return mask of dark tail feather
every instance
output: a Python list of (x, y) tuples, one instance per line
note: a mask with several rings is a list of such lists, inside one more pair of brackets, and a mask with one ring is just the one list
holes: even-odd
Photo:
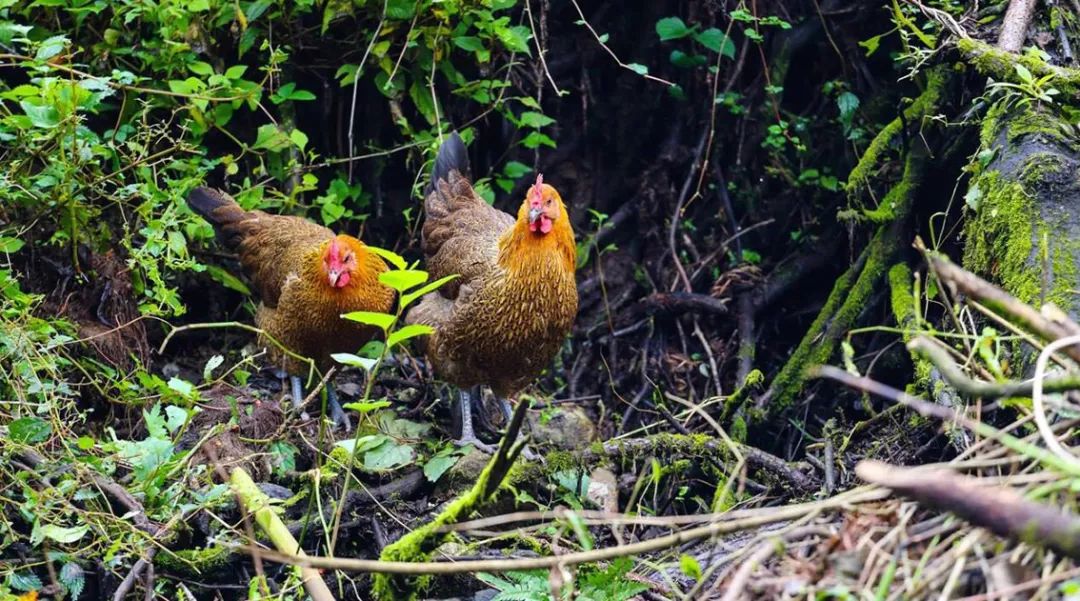
[(243, 220), (249, 215), (236, 202), (232, 197), (225, 193), (208, 187), (197, 187), (190, 192), (187, 198), (188, 205), (198, 214), (211, 224), (229, 247), (235, 246), (239, 241), (234, 239), (235, 228), (229, 227)]
[(440, 147), (434, 162), (431, 181), (428, 185), (425, 195), (431, 192), (436, 182), (448, 179), (450, 171), (456, 170), (467, 178), (471, 180), (471, 170), (465, 145), (457, 132), (453, 132)]

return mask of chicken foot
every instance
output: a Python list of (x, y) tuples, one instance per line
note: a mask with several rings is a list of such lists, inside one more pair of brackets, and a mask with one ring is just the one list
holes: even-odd
[[(345, 432), (351, 431), (352, 427), (351, 421), (348, 416), (339, 403), (337, 394), (333, 385), (328, 381), (325, 386), (327, 397), (327, 403), (333, 423), (335, 429), (343, 426)], [(298, 376), (290, 375), (292, 401), (294, 408), (301, 409), (302, 403), (304, 399), (302, 379)]]
[(457, 446), (466, 446), (470, 445), (488, 454), (496, 453), (496, 446), (481, 442), (475, 434), (472, 411), (474, 398), (481, 399), (481, 388), (477, 386), (468, 391), (464, 389), (459, 389), (458, 401), (461, 425), (461, 436), (453, 442)]

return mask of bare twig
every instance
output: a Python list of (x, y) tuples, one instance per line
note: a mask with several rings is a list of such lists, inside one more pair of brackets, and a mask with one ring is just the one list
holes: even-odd
[(1036, 0), (1011, 0), (1003, 20), (998, 39), (998, 47), (1008, 52), (1017, 53), (1021, 51), (1025, 42), (1028, 28), (1031, 22), (1036, 5)]

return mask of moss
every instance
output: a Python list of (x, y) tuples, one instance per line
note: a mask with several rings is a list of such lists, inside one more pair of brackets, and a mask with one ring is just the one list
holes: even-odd
[[(396, 541), (383, 549), (379, 559), (386, 561), (426, 561), (434, 550), (448, 539), (448, 534), (436, 532), (443, 526), (457, 522), (477, 509), (487, 499), (483, 497), (495, 462), (494, 456), (479, 476), (473, 487), (448, 504), (434, 519), (404, 535)], [(404, 577), (385, 574), (375, 574), (372, 592), (376, 599), (394, 600), (403, 599), (413, 600), (417, 598), (417, 592), (426, 588), (430, 583), (432, 577), (428, 575), (418, 577), (414, 580)]]
[(1037, 152), (1030, 155), (1026, 158), (1019, 172), (1019, 180), (1028, 190), (1044, 185), (1049, 178), (1065, 171), (1069, 166), (1067, 160), (1059, 154), (1051, 152)]
[(219, 545), (212, 545), (202, 549), (184, 549), (155, 555), (154, 564), (167, 570), (189, 575), (204, 575), (224, 568), (229, 565), (233, 558), (234, 552), (227, 547)]
[[(964, 251), (964, 265), (969, 269), (987, 276), (998, 282), (1008, 291), (1022, 301), (1037, 306), (1049, 300), (1062, 307), (1070, 306), (1076, 270), (1073, 254), (1068, 243), (1050, 244), (1051, 230), (1038, 214), (1037, 208), (1021, 182), (1007, 179), (999, 171), (987, 171), (978, 177), (974, 183), (982, 192), (980, 203), (973, 219), (969, 219), (965, 229), (967, 242)], [(1021, 180), (1044, 176), (1057, 164), (1037, 155), (1033, 155), (1021, 170)], [(1045, 271), (1032, 266), (1049, 262), (1054, 276), (1044, 282)], [(1052, 282), (1047, 290), (1047, 281)]]
[(1052, 114), (1048, 108), (1039, 108), (1030, 103), (1026, 105), (1012, 107), (1007, 121), (1007, 141), (1012, 144), (1025, 137), (1036, 136), (1068, 146), (1072, 143), (1061, 126), (1062, 118)]
[[(734, 417), (737, 421), (743, 421), (739, 418), (738, 413), (753, 390), (759, 389), (764, 380), (764, 375), (760, 370), (754, 369), (749, 372), (745, 378), (741, 386), (726, 399), (719, 420), (721, 424), (724, 424)], [(732, 436), (740, 442), (744, 442), (745, 438), (738, 438), (733, 429)], [(741, 435), (745, 436), (745, 421), (742, 425), (743, 430)]]
[[(888, 280), (890, 288), (891, 307), (897, 323), (901, 328), (906, 327), (915, 316), (915, 301), (912, 288), (913, 278), (911, 269), (905, 263), (899, 263), (890, 268), (888, 275)], [(905, 340), (909, 337), (905, 333)]]
[(1030, 54), (1019, 55), (1003, 51), (981, 41), (969, 38), (959, 38), (956, 43), (959, 50), (967, 57), (978, 71), (999, 81), (1010, 81), (1021, 84), (1014, 68), (1017, 63), (1022, 64), (1036, 79), (1049, 74), (1054, 74), (1053, 85), (1062, 92), (1061, 97), (1067, 97), (1080, 93), (1080, 70), (1063, 67), (1052, 66)]

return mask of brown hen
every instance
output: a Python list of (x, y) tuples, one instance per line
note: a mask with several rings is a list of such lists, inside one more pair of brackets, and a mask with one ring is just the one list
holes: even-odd
[(550, 364), (574, 323), (578, 302), (575, 274), (575, 241), (569, 217), (559, 193), (539, 176), (518, 210), (517, 219), (490, 206), (476, 194), (469, 179), (469, 164), (463, 140), (454, 132), (439, 149), (425, 203), (426, 216), (422, 231), (422, 249), (430, 275), (435, 279), (457, 273), (460, 277), (425, 297), (407, 314), (407, 322), (431, 325), (435, 331), (426, 342), (425, 353), (438, 377), (460, 389), (461, 443), (489, 449), (475, 438), (470, 407), (481, 385), (489, 385), (508, 413), (507, 399), (521, 390)]
[[(377, 333), (372, 328), (341, 319), (341, 314), (353, 311), (390, 312), (394, 302), (394, 291), (379, 282), (379, 274), (387, 270), (385, 262), (356, 238), (342, 234), (336, 235), (330, 229), (296, 216), (271, 215), (260, 211), (245, 211), (226, 193), (200, 186), (190, 193), (187, 200), (192, 209), (212, 224), (226, 247), (237, 252), (241, 264), (253, 283), (261, 300), (255, 318), (256, 325), (268, 336), (298, 355), (314, 360), (318, 368), (324, 371), (332, 366), (332, 353), (354, 352)], [(283, 353), (275, 344), (266, 344), (273, 360), (291, 376), (293, 404), (298, 406), (303, 398), (303, 388), (299, 374), (304, 373), (307, 364)], [(327, 399), (335, 425), (351, 428), (348, 418), (338, 403), (333, 386), (327, 383)]]

